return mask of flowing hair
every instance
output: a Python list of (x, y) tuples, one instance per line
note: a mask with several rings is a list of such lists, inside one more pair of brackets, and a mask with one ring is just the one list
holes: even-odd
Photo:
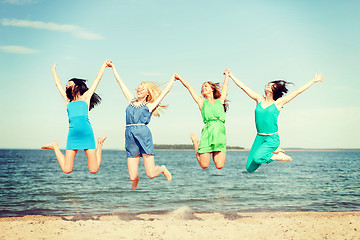
[[(73, 101), (78, 94), (81, 96), (89, 89), (85, 83), (87, 80), (75, 78), (73, 78), (69, 80), (70, 83), (70, 81), (74, 82), (74, 86), (66, 89), (66, 94), (71, 103), (71, 101)], [(101, 98), (98, 94), (94, 93), (91, 97), (90, 102), (89, 111), (93, 109), (95, 105), (97, 105), (101, 102)]]
[[(214, 99), (217, 99), (221, 97), (221, 84), (219, 83), (215, 83), (209, 81), (204, 83), (204, 84), (207, 83), (210, 85), (213, 91), (213, 95)], [(226, 99), (225, 100), (223, 105), (225, 113), (228, 110), (229, 106), (228, 102), (230, 101)]]
[[(139, 85), (140, 89), (142, 87), (147, 90), (148, 94), (148, 95), (146, 98), (146, 102), (152, 103), (153, 102), (160, 96), (162, 92), (159, 88), (159, 86), (157, 83), (151, 82), (141, 82)], [(163, 111), (163, 109), (168, 108), (166, 107), (168, 106), (159, 104), (153, 110), (151, 114), (155, 116), (160, 117), (160, 113), (164, 112)]]
[(272, 88), (273, 96), (273, 100), (277, 101), (276, 100), (281, 97), (288, 92), (287, 86), (288, 84), (292, 84), (294, 83), (283, 81), (285, 80), (277, 80), (269, 83), (269, 84), (273, 83)]

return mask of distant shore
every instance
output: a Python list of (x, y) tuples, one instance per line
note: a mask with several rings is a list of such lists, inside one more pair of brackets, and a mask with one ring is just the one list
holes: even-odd
[(193, 213), (184, 208), (168, 213), (149, 213), (91, 216), (69, 216), (65, 217), (55, 216), (40, 216), (8, 217), (0, 218), (0, 239), (101, 239), (183, 239), (204, 239), (208, 240), (217, 239), (360, 239), (360, 212), (271, 212), (249, 213)]

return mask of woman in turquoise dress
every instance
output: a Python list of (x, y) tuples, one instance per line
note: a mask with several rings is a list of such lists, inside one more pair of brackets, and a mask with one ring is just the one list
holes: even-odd
[(188, 90), (200, 109), (204, 124), (201, 134), (200, 143), (195, 134), (189, 134), (193, 144), (197, 160), (201, 168), (206, 169), (210, 165), (211, 154), (217, 170), (223, 168), (226, 160), (226, 131), (224, 123), (225, 123), (225, 112), (227, 109), (228, 105), (226, 101), (228, 82), (228, 72), (224, 72), (225, 77), (221, 92), (220, 89), (220, 83), (204, 82), (201, 89), (201, 96), (197, 94), (193, 87), (177, 74), (175, 76)]
[(149, 82), (141, 82), (136, 90), (136, 97), (129, 91), (117, 72), (111, 61), (107, 65), (112, 68), (115, 77), (121, 89), (129, 104), (126, 110), (125, 148), (126, 148), (129, 177), (132, 182), (132, 189), (135, 190), (137, 188), (140, 177), (138, 170), (139, 161), (141, 156), (143, 157), (146, 174), (151, 179), (156, 177), (162, 173), (169, 182), (171, 182), (172, 178), (171, 174), (164, 165), (160, 166), (155, 165), (155, 155), (151, 131), (150, 130), (147, 125), (150, 122), (151, 116), (160, 116), (160, 110), (166, 107), (160, 104), (161, 102), (170, 90), (174, 82), (174, 75), (171, 79), (169, 83), (163, 92), (153, 83)]
[(280, 142), (277, 122), (280, 111), (282, 107), (308, 88), (313, 84), (317, 82), (323, 82), (323, 75), (315, 73), (314, 78), (306, 84), (288, 95), (282, 96), (288, 92), (287, 85), (290, 83), (282, 80), (274, 81), (268, 83), (265, 89), (265, 97), (253, 91), (238, 79), (227, 69), (229, 73), (229, 77), (251, 98), (256, 101), (255, 118), (255, 123), (257, 131), (257, 135), (249, 153), (246, 166), (247, 171), (251, 173), (258, 169), (262, 164), (267, 163), (267, 164), (275, 160), (278, 161), (292, 161), (291, 157), (285, 154), (285, 151), (279, 148)]
[(93, 130), (88, 118), (88, 113), (95, 105), (99, 104), (101, 99), (95, 92), (95, 91), (107, 66), (108, 59), (102, 66), (90, 88), (85, 85), (86, 80), (74, 78), (69, 80), (66, 86), (66, 90), (64, 89), (56, 72), (56, 62), (52, 68), (52, 73), (57, 87), (67, 106), (68, 117), (69, 119), (69, 129), (66, 147), (66, 155), (63, 154), (60, 149), (56, 141), (41, 147), (43, 149), (48, 149), (54, 151), (62, 171), (67, 174), (72, 172), (74, 165), (74, 160), (78, 150), (83, 149), (87, 157), (88, 163), (88, 168), (91, 173), (97, 173), (99, 169), (101, 161), (102, 146), (106, 138), (107, 137), (102, 137), (98, 138), (98, 146), (96, 147)]

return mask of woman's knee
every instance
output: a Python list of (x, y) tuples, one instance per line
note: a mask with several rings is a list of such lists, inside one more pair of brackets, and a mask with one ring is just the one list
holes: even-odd
[(249, 173), (252, 173), (257, 170), (258, 167), (259, 169), (260, 164), (258, 164), (253, 161), (249, 164), (247, 164), (246, 169)]
[(93, 174), (96, 174), (97, 173), (99, 169), (89, 169), (89, 172)]
[(207, 169), (209, 166), (209, 164), (207, 163), (200, 163), (200, 167), (203, 169)]
[(152, 172), (148, 173), (147, 172), (147, 176), (151, 179), (152, 179), (156, 177), (154, 173)]
[(138, 176), (138, 174), (133, 174), (129, 173), (129, 178), (132, 182), (133, 181), (137, 180)]
[(62, 171), (66, 174), (70, 174), (71, 173), (73, 169), (63, 169)]
[(218, 169), (222, 169), (224, 167), (224, 163), (220, 163), (222, 164), (215, 164), (216, 168)]

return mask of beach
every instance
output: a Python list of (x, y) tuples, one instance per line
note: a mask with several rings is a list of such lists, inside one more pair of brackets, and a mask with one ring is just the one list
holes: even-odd
[(248, 213), (193, 213), (185, 207), (172, 212), (107, 215), (90, 216), (86, 215), (70, 216), (42, 216), (30, 215), (22, 217), (8, 217), (0, 218), (0, 239), (208, 239), (327, 239), (360, 239), (360, 211), (348, 212), (270, 212)]

